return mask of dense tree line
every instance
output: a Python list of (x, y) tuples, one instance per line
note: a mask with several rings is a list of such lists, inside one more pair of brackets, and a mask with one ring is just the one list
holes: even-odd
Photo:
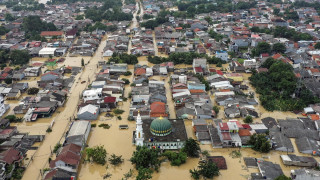
[(295, 74), (293, 73), (293, 69), (291, 65), (284, 63), (280, 61), (269, 58), (262, 65), (262, 67), (269, 68), (268, 72), (255, 73), (250, 77), (250, 81), (252, 85), (256, 88), (256, 92), (260, 94), (260, 100), (261, 104), (266, 110), (271, 111), (278, 110), (283, 111), (287, 111), (300, 110), (309, 105), (319, 102), (318, 98), (312, 95), (310, 91), (303, 87), (300, 91), (295, 98), (292, 98), (292, 94), (296, 93), (297, 81)]
[(166, 16), (170, 14), (170, 12), (168, 11), (160, 11), (157, 17), (153, 20), (149, 20), (145, 22), (141, 23), (140, 24), (141, 27), (144, 27), (149, 29), (153, 29), (158, 26), (164, 23), (168, 22), (168, 18)]
[(267, 138), (265, 134), (255, 134), (251, 136), (249, 142), (248, 142), (251, 146), (252, 144), (252, 149), (259, 152), (263, 153), (267, 153), (271, 150), (271, 146), (270, 143)]
[(204, 0), (195, 0), (197, 1), (183, 2), (177, 4), (177, 5), (180, 12), (187, 12), (186, 16), (188, 17), (192, 17), (196, 14), (205, 13), (209, 13), (214, 11), (223, 12), (231, 12), (233, 7), (234, 10), (243, 9), (248, 9), (252, 8), (256, 6), (256, 2), (251, 0), (248, 2), (239, 2), (235, 4), (233, 4), (231, 0), (217, 0), (215, 5), (214, 3)]
[(148, 56), (148, 61), (151, 63), (155, 64), (159, 64), (165, 62), (174, 62), (174, 64), (191, 64), (193, 63), (193, 59), (198, 58), (206, 58), (208, 57), (204, 54), (201, 54), (192, 52), (189, 52), (185, 53), (171, 53), (168, 58), (163, 57), (153, 56)]
[(274, 35), (276, 37), (286, 38), (294, 41), (307, 40), (311, 40), (314, 38), (310, 35), (311, 34), (305, 33), (298, 32), (291, 28), (284, 27), (278, 26), (277, 26), (273, 29), (265, 28), (253, 27), (252, 26), (251, 31), (254, 32), (270, 34)]
[(90, 32), (94, 31), (98, 29), (99, 30), (103, 30), (112, 32), (117, 30), (118, 29), (117, 25), (112, 25), (108, 26), (100, 22), (96, 22), (94, 25), (90, 24), (86, 26), (83, 30), (85, 31), (89, 31)]
[(97, 21), (107, 20), (110, 21), (128, 21), (132, 20), (133, 16), (132, 14), (125, 13), (121, 11), (121, 7), (115, 6), (114, 5), (112, 10), (109, 10), (109, 7), (108, 7), (104, 5), (104, 6), (97, 8), (99, 7), (94, 7), (90, 8), (85, 11), (85, 17), (92, 20), (96, 22)]
[(109, 62), (120, 63), (135, 64), (139, 63), (138, 62), (137, 56), (135, 55), (128, 54), (122, 53), (123, 54), (117, 53), (113, 53), (112, 57), (109, 60)]
[(39, 3), (38, 1), (32, 0), (17, 1), (13, 0), (11, 0), (4, 2), (0, 3), (2, 5), (6, 5), (7, 8), (12, 8), (13, 11), (19, 11), (24, 10), (28, 11), (43, 10), (45, 8), (44, 4)]
[(23, 19), (22, 27), (25, 32), (25, 37), (26, 39), (35, 40), (41, 40), (41, 36), (40, 35), (41, 31), (53, 31), (57, 30), (57, 29), (53, 23), (47, 23), (42, 21), (39, 16), (28, 16)]

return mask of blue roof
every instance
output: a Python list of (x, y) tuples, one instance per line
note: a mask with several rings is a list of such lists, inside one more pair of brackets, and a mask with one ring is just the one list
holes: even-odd
[(220, 50), (221, 51), (216, 51), (216, 54), (223, 53), (228, 53), (226, 51)]

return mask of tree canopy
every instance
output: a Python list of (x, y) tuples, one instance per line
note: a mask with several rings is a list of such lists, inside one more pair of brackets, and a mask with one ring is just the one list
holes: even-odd
[(138, 62), (137, 56), (135, 55), (128, 54), (124, 53), (123, 54), (117, 53), (113, 53), (112, 57), (109, 60), (109, 62), (120, 63), (135, 64), (139, 63)]
[(11, 64), (18, 65), (24, 65), (28, 63), (29, 62), (30, 56), (27, 50), (12, 50), (9, 54), (9, 59), (11, 60)]
[[(278, 110), (283, 111), (287, 111), (300, 110), (309, 105), (319, 102), (318, 98), (312, 95), (312, 93), (304, 87), (301, 88), (298, 94), (296, 92), (297, 88), (297, 79), (293, 71), (292, 66), (281, 61), (275, 60), (269, 57), (262, 65), (262, 67), (269, 68), (268, 72), (255, 73), (249, 78), (252, 85), (256, 88), (256, 92), (260, 94), (259, 98), (262, 106), (267, 110), (270, 111)], [(295, 92), (296, 97), (292, 99), (292, 96)]]
[(259, 152), (264, 153), (266, 153), (270, 151), (271, 150), (271, 146), (270, 143), (267, 138), (265, 134), (253, 134), (250, 138), (249, 142), (248, 143), (253, 146), (252, 149)]
[(98, 164), (103, 165), (106, 163), (106, 159), (107, 153), (104, 147), (105, 146), (96, 146), (92, 148), (87, 148), (85, 149), (86, 155), (88, 160), (92, 160), (94, 162)]
[(159, 153), (157, 149), (149, 149), (148, 147), (142, 146), (144, 147), (138, 146), (137, 147), (136, 151), (134, 151), (132, 156), (130, 160), (132, 164), (135, 164), (136, 169), (145, 168), (149, 169), (150, 168), (154, 168), (152, 169), (158, 170), (160, 166)]
[(187, 139), (189, 140), (186, 140), (185, 144), (182, 150), (184, 152), (186, 152), (189, 157), (198, 157), (199, 155), (200, 148), (199, 143), (195, 140), (191, 138)]
[(41, 39), (40, 35), (41, 31), (53, 31), (57, 30), (57, 29), (53, 23), (48, 23), (41, 21), (40, 17), (38, 16), (28, 16), (23, 19), (22, 27), (25, 31), (25, 35), (26, 39), (37, 40), (41, 40)]
[(189, 170), (190, 174), (191, 172), (191, 177), (195, 179), (200, 179), (201, 176), (205, 177), (203, 178), (207, 178), (211, 179), (215, 176), (218, 176), (219, 174), (219, 169), (216, 164), (211, 161), (206, 161), (208, 162), (200, 163), (199, 162), (198, 168), (193, 170)]

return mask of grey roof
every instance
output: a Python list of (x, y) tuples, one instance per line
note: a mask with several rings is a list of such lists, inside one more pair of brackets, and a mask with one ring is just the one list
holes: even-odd
[(265, 161), (260, 161), (262, 162), (258, 162), (259, 169), (261, 174), (262, 174), (263, 177), (266, 177), (266, 179), (274, 179), (281, 175), (283, 175), (283, 172), (279, 164), (275, 164), (271, 162)]
[(246, 166), (249, 167), (257, 167), (257, 165), (258, 167), (256, 158), (250, 157), (245, 157), (243, 158)]
[(301, 152), (306, 151), (317, 151), (315, 152), (319, 153), (319, 147), (317, 143), (317, 141), (310, 139), (306, 137), (301, 137), (303, 138), (299, 138), (295, 140), (297, 146), (299, 151)]
[(278, 125), (275, 119), (271, 117), (268, 117), (261, 119), (262, 123), (269, 129), (273, 127), (273, 126), (277, 126)]
[(284, 136), (284, 134), (280, 132), (278, 128), (276, 127), (272, 127), (274, 128), (271, 128), (269, 133), (271, 137), (271, 140), (273, 144), (274, 148), (280, 148), (284, 147), (285, 148), (289, 151), (292, 151), (292, 153), (294, 149), (290, 139), (288, 137)]
[(185, 114), (192, 115), (196, 115), (195, 112), (195, 110), (190, 108), (182, 107), (184, 108), (181, 108), (177, 110), (176, 109), (176, 113), (177, 117), (180, 117)]

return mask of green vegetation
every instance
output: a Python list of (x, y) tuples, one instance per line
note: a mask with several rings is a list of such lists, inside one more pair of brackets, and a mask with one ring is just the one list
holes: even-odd
[(320, 42), (317, 42), (314, 47), (316, 49), (320, 49)]
[(48, 133), (52, 132), (52, 128), (50, 127), (48, 127), (46, 131)]
[(252, 116), (246, 116), (244, 120), (245, 123), (249, 124), (253, 122), (253, 120)]
[(4, 81), (6, 84), (12, 84), (12, 78), (5, 78)]
[(7, 119), (8, 119), (10, 123), (15, 123), (24, 121), (23, 120), (23, 118), (21, 117), (17, 117), (14, 115), (9, 115), (4, 118)]
[(218, 33), (211, 29), (208, 33), (209, 33), (210, 37), (216, 39), (214, 40), (219, 41), (223, 39), (225, 37), (223, 35)]
[(120, 79), (126, 83), (123, 84), (127, 85), (131, 83), (130, 82), (128, 79), (124, 78)]
[(53, 153), (56, 153), (61, 146), (62, 148), (62, 144), (58, 143), (54, 146)]
[(92, 148), (86, 148), (85, 150), (86, 156), (88, 161), (92, 161), (98, 164), (103, 165), (106, 163), (106, 159), (107, 153), (104, 147), (105, 146), (96, 146)]
[(139, 168), (144, 168), (148, 169), (151, 168), (156, 170), (157, 172), (160, 166), (159, 153), (158, 149), (149, 149), (148, 147), (142, 146), (144, 147), (138, 146), (137, 145), (136, 151), (134, 151), (132, 156), (130, 160), (132, 164), (134, 164), (137, 170), (141, 169)]
[[(148, 62), (155, 64), (160, 64), (164, 62), (172, 62), (175, 64), (191, 64), (193, 63), (193, 59), (198, 58), (206, 58), (208, 57), (204, 54), (201, 54), (192, 52), (188, 52), (186, 53), (174, 53), (170, 54), (168, 58), (155, 56), (148, 56)], [(218, 57), (217, 59), (219, 59)]]
[(97, 124), (91, 124), (91, 128), (93, 128), (97, 126)]
[(99, 124), (98, 127), (103, 127), (105, 129), (109, 129), (111, 126), (109, 124), (101, 123), (103, 124)]
[(132, 72), (130, 71), (126, 71), (128, 72), (124, 73), (124, 76), (131, 76), (132, 74)]
[(39, 92), (39, 88), (31, 87), (33, 88), (29, 88), (27, 91), (27, 94), (30, 95), (35, 95)]
[(11, 179), (16, 179), (14, 180), (22, 179), (23, 173), (25, 170), (25, 168), (24, 167), (16, 166), (14, 171), (13, 171)]
[(187, 158), (187, 154), (185, 152), (181, 152), (180, 150), (180, 152), (167, 151), (161, 155), (163, 155), (163, 156), (167, 157), (169, 161), (170, 161), (172, 166), (180, 166), (180, 165), (185, 163)]
[(53, 23), (48, 23), (41, 21), (41, 20), (39, 16), (28, 16), (23, 19), (22, 27), (25, 32), (25, 38), (31, 40), (43, 40), (45, 39), (40, 36), (41, 31), (53, 31), (57, 30), (57, 29)]
[(110, 62), (119, 63), (135, 64), (139, 63), (138, 62), (137, 56), (129, 54), (125, 54), (113, 53), (112, 57), (109, 60), (109, 64)]
[(190, 170), (188, 171), (191, 173), (191, 177), (194, 179), (199, 180), (202, 175), (204, 179), (208, 178), (211, 179), (215, 176), (218, 176), (219, 174), (219, 170), (216, 164), (210, 161), (209, 162), (201, 163), (199, 163), (198, 169)]
[(136, 178), (136, 180), (147, 180), (152, 178), (152, 175), (153, 171), (151, 169), (147, 168), (139, 168), (138, 170), (138, 174)]
[(144, 27), (149, 29), (153, 29), (158, 26), (166, 22), (168, 22), (168, 19), (169, 18), (165, 17), (171, 13), (168, 11), (160, 11), (158, 15), (155, 20), (149, 20), (140, 24), (141, 27)]
[(110, 163), (111, 164), (115, 166), (119, 165), (119, 164), (123, 163), (124, 159), (123, 161), (121, 154), (120, 156), (117, 156), (114, 154), (113, 153), (109, 159)]
[(218, 114), (220, 109), (219, 106), (213, 106), (213, 109), (218, 116)]
[(265, 134), (255, 134), (251, 136), (249, 141), (248, 143), (253, 146), (252, 149), (259, 152), (263, 153), (267, 153), (271, 150), (271, 146), (270, 143)]
[(267, 110), (270, 111), (278, 110), (283, 111), (287, 111), (300, 110), (309, 105), (315, 103), (320, 102), (318, 98), (312, 95), (310, 91), (304, 87), (301, 88), (299, 93), (297, 94), (295, 98), (292, 98), (292, 94), (296, 93), (297, 85), (297, 80), (294, 73), (291, 65), (269, 58), (265, 62), (262, 67), (270, 69), (267, 71), (269, 72), (255, 73), (249, 78), (252, 85), (256, 88), (256, 92), (260, 94), (259, 98), (262, 106)]
[(12, 50), (9, 54), (9, 56), (8, 56), (11, 61), (11, 64), (16, 65), (24, 65), (29, 63), (30, 56), (27, 50)]
[(197, 77), (201, 83), (205, 85), (205, 90), (207, 91), (211, 89), (210, 86), (209, 82), (201, 75), (200, 74), (196, 74), (195, 77)]
[(122, 113), (126, 111), (119, 109), (115, 109), (114, 108), (113, 113), (117, 115), (122, 114), (124, 114)]
[(84, 67), (85, 65), (83, 57), (81, 60), (81, 66)]
[(144, 14), (143, 17), (143, 19), (147, 20), (150, 19), (154, 18), (154, 16), (149, 14)]
[(285, 45), (281, 43), (275, 43), (272, 48), (272, 51), (276, 53), (285, 53), (286, 49)]
[(291, 28), (277, 26), (273, 29), (264, 28), (260, 29), (259, 27), (252, 27), (251, 30), (253, 32), (264, 33), (268, 34), (272, 34), (276, 37), (286, 38), (294, 41), (307, 40), (312, 40), (313, 38), (312, 36), (306, 33), (302, 33), (298, 32)]
[(97, 29), (99, 30), (103, 30), (107, 31), (112, 32), (116, 31), (118, 29), (117, 25), (112, 25), (108, 26), (100, 22), (97, 22), (93, 25), (90, 24), (86, 26), (83, 30), (91, 32), (97, 30)]
[(240, 151), (241, 150), (237, 151), (239, 150), (233, 150), (229, 155), (233, 158), (240, 158), (242, 155)]
[(274, 179), (277, 180), (293, 180), (291, 178), (284, 175), (281, 175), (276, 178)]
[(99, 21), (105, 20), (112, 21), (128, 21), (132, 20), (133, 16), (131, 13), (127, 14), (127, 13), (122, 12), (121, 8), (122, 4), (121, 1), (119, 1), (105, 0), (103, 6), (99, 7), (93, 6), (95, 7), (90, 8), (85, 11), (85, 17), (92, 20), (96, 22)]
[(0, 34), (1, 36), (4, 35), (9, 32), (9, 30), (2, 26), (0, 26)]
[(200, 148), (199, 143), (195, 140), (191, 138), (187, 139), (189, 140), (186, 140), (184, 147), (182, 148), (182, 152), (185, 152), (186, 153), (188, 157), (198, 157), (199, 155)]

